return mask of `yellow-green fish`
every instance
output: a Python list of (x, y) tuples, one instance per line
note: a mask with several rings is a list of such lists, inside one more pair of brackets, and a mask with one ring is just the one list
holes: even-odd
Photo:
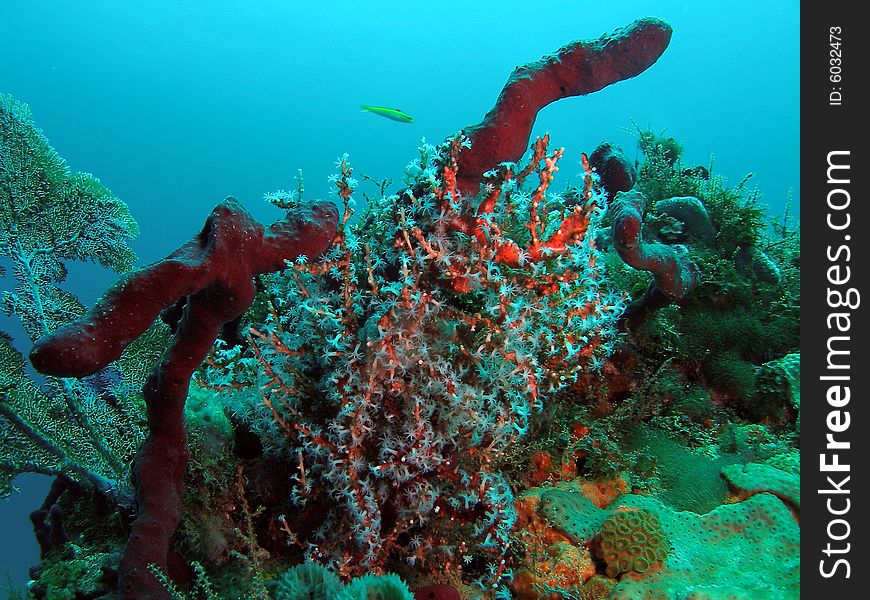
[(362, 105), (361, 109), (387, 118), (402, 123), (412, 123), (413, 119), (411, 116), (397, 109), (384, 107), (366, 105)]

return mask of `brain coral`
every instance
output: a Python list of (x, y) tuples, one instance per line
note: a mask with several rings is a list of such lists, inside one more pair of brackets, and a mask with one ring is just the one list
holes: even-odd
[(601, 537), (598, 553), (607, 563), (606, 574), (616, 578), (619, 574), (631, 571), (644, 574), (654, 563), (666, 560), (669, 548), (668, 542), (657, 514), (647, 509), (617, 510), (604, 520), (601, 529)]

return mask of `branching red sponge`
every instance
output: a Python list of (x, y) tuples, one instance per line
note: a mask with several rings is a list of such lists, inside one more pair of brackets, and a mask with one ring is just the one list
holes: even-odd
[(698, 268), (685, 253), (679, 251), (679, 247), (666, 245), (658, 242), (646, 242), (642, 236), (643, 211), (645, 200), (639, 191), (618, 192), (611, 207), (612, 220), (612, 238), (616, 251), (625, 263), (635, 268), (651, 272), (655, 276), (654, 285), (671, 300), (681, 300), (693, 290), (698, 282)]
[(516, 68), (506, 83), (495, 104), (481, 123), (465, 128), (463, 132), (471, 141), (471, 149), (461, 154), (458, 178), (462, 192), (474, 194), (483, 173), (503, 162), (517, 162), (526, 150), (536, 116), (542, 108), (559, 99), (596, 92), (613, 83), (634, 77), (653, 65), (667, 47), (671, 37), (672, 28), (662, 20), (650, 17), (642, 19), (595, 40), (575, 41), (536, 62)]
[(118, 358), (126, 346), (144, 332), (163, 310), (186, 296), (187, 304), (169, 348), (143, 388), (150, 434), (137, 453), (133, 469), (137, 493), (137, 514), (119, 570), (121, 595), (126, 599), (168, 598), (168, 593), (149, 569), (150, 564), (167, 573), (171, 537), (182, 516), (182, 484), (188, 457), (183, 412), (191, 375), (209, 353), (224, 324), (235, 320), (246, 310), (255, 296), (254, 275), (285, 269), (285, 261), (304, 255), (312, 259), (327, 249), (336, 236), (338, 212), (332, 204), (323, 203), (290, 212), (287, 217), (264, 230), (236, 201), (229, 199), (215, 208), (200, 233), (165, 259), (123, 277), (99, 301), (89, 313), (38, 341), (29, 357), (39, 372), (58, 377), (81, 377), (95, 372)]

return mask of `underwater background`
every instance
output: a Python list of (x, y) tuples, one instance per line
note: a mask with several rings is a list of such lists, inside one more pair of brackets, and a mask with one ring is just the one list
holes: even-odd
[[(273, 221), (279, 212), (261, 199), (267, 191), (294, 187), (297, 169), (303, 169), (306, 199), (329, 197), (327, 181), (337, 157), (348, 152), (357, 172), (401, 183), (402, 169), (414, 155), (421, 138), (435, 144), (487, 112), (512, 69), (556, 50), (568, 41), (595, 37), (646, 15), (663, 18), (675, 29), (668, 51), (645, 73), (586, 97), (565, 99), (542, 110), (532, 134), (550, 133), (554, 147), (565, 146), (562, 181), (577, 177), (580, 155), (606, 140), (621, 145), (632, 160), (637, 153), (637, 127), (674, 137), (684, 144), (684, 163), (710, 166), (734, 185), (750, 172), (771, 214), (782, 214), (788, 201), (795, 218), (799, 208), (799, 2), (791, 1), (721, 3), (652, 1), (611, 3), (423, 2), (142, 2), (132, 6), (115, 2), (5, 1), (0, 3), (0, 90), (29, 105), (39, 126), (73, 170), (93, 173), (128, 205), (142, 232), (131, 244), (141, 266), (163, 257), (195, 233), (214, 204), (231, 194), (264, 223)], [(28, 580), (27, 568), (38, 563), (38, 550), (26, 515), (42, 501), (48, 478), (24, 476), (15, 482), (23, 492), (0, 504), (3, 541), (0, 547), (0, 577), (7, 573), (16, 587)], [(112, 283), (115, 275), (91, 265), (71, 265), (67, 288), (89, 306)], [(362, 103), (395, 107), (413, 116), (413, 124), (396, 123), (358, 109)], [(20, 350), (27, 351), (15, 320), (3, 316), (0, 328), (13, 334)]]

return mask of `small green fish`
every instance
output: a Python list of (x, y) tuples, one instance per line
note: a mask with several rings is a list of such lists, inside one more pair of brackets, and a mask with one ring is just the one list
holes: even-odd
[(413, 123), (413, 118), (409, 115), (397, 109), (376, 106), (362, 105), (361, 109), (387, 118), (402, 123)]

